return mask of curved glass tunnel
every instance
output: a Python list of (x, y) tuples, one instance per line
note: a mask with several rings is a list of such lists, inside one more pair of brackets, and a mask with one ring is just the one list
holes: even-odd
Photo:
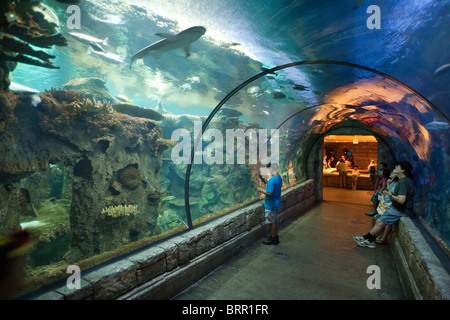
[[(450, 244), (450, 213), (448, 208), (450, 152), (448, 144), (450, 107), (449, 100), (449, 3), (445, 1), (381, 1), (382, 29), (367, 29), (367, 3), (352, 0), (335, 2), (299, 1), (256, 1), (212, 0), (207, 7), (200, 1), (81, 1), (78, 5), (83, 14), (81, 30), (69, 29), (66, 3), (43, 0), (46, 10), (53, 10), (59, 22), (18, 34), (1, 29), (9, 23), (23, 25), (12, 4), (18, 1), (8, 1), (8, 14), (0, 13), (0, 87), (0, 237), (21, 229), (30, 229), (35, 242), (27, 255), (27, 293), (67, 277), (67, 266), (75, 264), (86, 270), (170, 238), (206, 222), (261, 199), (255, 188), (261, 185), (261, 165), (278, 159), (285, 189), (307, 179), (315, 179), (316, 199), (322, 198), (324, 137), (328, 135), (373, 135), (377, 141), (377, 162), (387, 162), (391, 170), (396, 160), (408, 160), (414, 167), (415, 211), (426, 228), (447, 252)], [(206, 32), (189, 46), (135, 59), (139, 51), (171, 34), (176, 34), (193, 26), (204, 26)], [(2, 39), (9, 32), (12, 39), (21, 39), (25, 48)], [(354, 155), (357, 164), (363, 168), (368, 163)], [(62, 43), (48, 44), (53, 39), (60, 39)], [(29, 10), (23, 1), (22, 13)], [(42, 43), (32, 42), (43, 35)], [(48, 39), (49, 32), (57, 35)]]
[[(378, 142), (378, 163), (387, 162), (391, 170), (396, 161), (407, 160), (414, 165), (414, 181), (416, 189), (415, 210), (424, 222), (448, 244), (449, 222), (447, 207), (441, 200), (447, 196), (446, 188), (437, 187), (434, 181), (439, 180), (439, 186), (445, 185), (444, 178), (446, 170), (447, 137), (449, 132), (448, 117), (418, 93), (395, 79), (363, 67), (339, 62), (299, 62), (300, 66), (284, 66), (267, 71), (243, 83), (234, 94), (223, 99), (212, 113), (203, 128), (207, 135), (207, 143), (197, 149), (197, 155), (211, 158), (207, 164), (193, 165), (188, 167), (186, 178), (186, 205), (194, 198), (193, 206), (188, 209), (188, 219), (203, 221), (205, 216), (216, 215), (235, 208), (236, 202), (244, 204), (250, 199), (257, 199), (255, 188), (260, 185), (258, 174), (261, 163), (250, 155), (257, 156), (255, 144), (260, 142), (258, 132), (263, 134), (262, 142), (269, 141), (266, 150), (271, 150), (270, 130), (278, 129), (277, 143), (280, 167), (285, 187), (310, 178), (321, 181), (323, 152), (323, 136), (330, 134), (373, 134)], [(328, 77), (336, 77), (338, 87), (324, 87), (326, 93), (299, 85), (289, 80), (290, 72), (313, 78), (312, 83), (325, 84), (332, 82)], [(272, 79), (264, 76), (271, 73), (280, 78), (285, 77), (288, 88), (274, 89), (270, 85)], [(227, 132), (235, 133), (241, 130), (241, 146), (237, 138), (232, 140), (223, 139), (233, 136)], [(232, 149), (231, 163), (227, 163), (225, 145)], [(221, 193), (214, 189), (215, 183), (226, 186)], [(319, 182), (316, 186), (316, 195), (321, 198), (321, 186)], [(207, 180), (208, 184), (200, 188), (195, 182)], [(361, 168), (366, 168), (369, 163), (355, 163)], [(438, 164), (434, 170), (428, 166)], [(216, 129), (219, 134), (210, 133)], [(208, 206), (212, 201), (216, 206)], [(430, 193), (423, 190), (435, 190)]]

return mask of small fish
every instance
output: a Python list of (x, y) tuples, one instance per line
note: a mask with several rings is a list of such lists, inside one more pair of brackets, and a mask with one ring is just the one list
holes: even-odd
[(132, 101), (129, 98), (124, 95), (120, 94), (116, 94), (115, 96), (117, 100), (118, 100), (125, 103), (130, 103), (131, 105)]
[(248, 94), (253, 97), (257, 97), (257, 96), (261, 95), (261, 88), (258, 86), (253, 86), (249, 88), (248, 87), (247, 92)]
[(180, 89), (183, 91), (188, 91), (192, 90), (192, 87), (190, 83), (184, 83), (183, 85), (179, 86), (179, 90)]
[(96, 51), (102, 52), (106, 52), (105, 51), (102, 46), (98, 43), (92, 42), (90, 42), (90, 46)]
[(444, 130), (449, 128), (449, 124), (447, 122), (433, 121), (426, 124), (425, 123), (425, 128), (426, 128), (430, 130)]
[(161, 54), (179, 48), (183, 49), (187, 57), (190, 56), (189, 45), (193, 42), (200, 38), (206, 31), (205, 27), (200, 26), (196, 26), (184, 30), (179, 33), (174, 35), (165, 33), (159, 33), (155, 35), (157, 35), (163, 38), (163, 39), (153, 43), (146, 47), (140, 50), (132, 56), (130, 66), (131, 70), (132, 65), (135, 60), (143, 58), (144, 56), (151, 55), (157, 58)]
[(76, 39), (76, 40), (89, 44), (93, 42), (93, 43), (97, 43), (105, 45), (108, 45), (108, 37), (102, 40), (92, 36), (86, 34), (75, 32), (70, 32), (68, 33)]
[(295, 90), (302, 91), (307, 90), (309, 89), (305, 86), (296, 84), (293, 86), (294, 91)]
[(194, 77), (189, 77), (185, 80), (190, 82), (193, 83), (200, 83), (200, 78), (197, 76), (192, 76)]
[(175, 199), (177, 197), (173, 196), (166, 196), (162, 198), (162, 201), (170, 201)]
[(433, 74), (434, 77), (438, 77), (443, 75), (449, 71), (450, 69), (450, 64), (444, 64), (435, 70)]
[(91, 48), (89, 48), (88, 54), (94, 53), (96, 55), (101, 59), (106, 62), (116, 64), (120, 64), (124, 62), (125, 60), (119, 56), (115, 54), (111, 53), (96, 51)]
[(206, 184), (208, 185), (212, 185), (215, 184), (215, 181), (211, 179), (207, 180)]
[(286, 98), (286, 95), (283, 93), (279, 91), (274, 91), (271, 96), (275, 99), (282, 99)]

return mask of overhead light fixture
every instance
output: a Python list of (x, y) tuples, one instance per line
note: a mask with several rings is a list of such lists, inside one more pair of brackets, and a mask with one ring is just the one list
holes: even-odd
[(358, 144), (359, 142), (355, 134), (353, 141), (353, 144)]

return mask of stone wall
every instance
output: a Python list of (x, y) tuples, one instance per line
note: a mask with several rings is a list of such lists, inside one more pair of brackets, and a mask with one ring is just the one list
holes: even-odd
[(450, 300), (450, 276), (423, 237), (420, 231), (409, 217), (404, 217), (399, 221), (393, 241), (393, 251), (400, 278), (404, 287), (406, 295), (409, 299), (422, 300)]
[[(65, 284), (34, 296), (33, 299), (41, 300), (88, 299), (100, 300), (115, 299), (169, 299), (189, 286), (228, 260), (268, 234), (268, 226), (264, 224), (264, 214), (263, 201), (259, 201), (253, 204), (230, 213), (178, 235), (135, 252), (114, 261), (86, 271), (81, 270), (81, 289), (68, 289)], [(314, 180), (308, 180), (282, 192), (282, 204), (280, 208), (279, 219), (280, 223), (296, 216), (303, 214), (315, 205)]]

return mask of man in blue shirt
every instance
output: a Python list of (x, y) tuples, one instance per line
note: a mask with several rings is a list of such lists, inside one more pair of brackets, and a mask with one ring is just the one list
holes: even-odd
[(275, 245), (279, 243), (279, 239), (277, 231), (278, 229), (277, 216), (278, 210), (281, 205), (281, 195), (282, 179), (278, 172), (278, 164), (268, 164), (269, 171), (272, 176), (267, 183), (266, 189), (257, 188), (258, 192), (265, 194), (265, 215), (266, 223), (270, 225), (270, 236), (262, 243), (269, 245)]

